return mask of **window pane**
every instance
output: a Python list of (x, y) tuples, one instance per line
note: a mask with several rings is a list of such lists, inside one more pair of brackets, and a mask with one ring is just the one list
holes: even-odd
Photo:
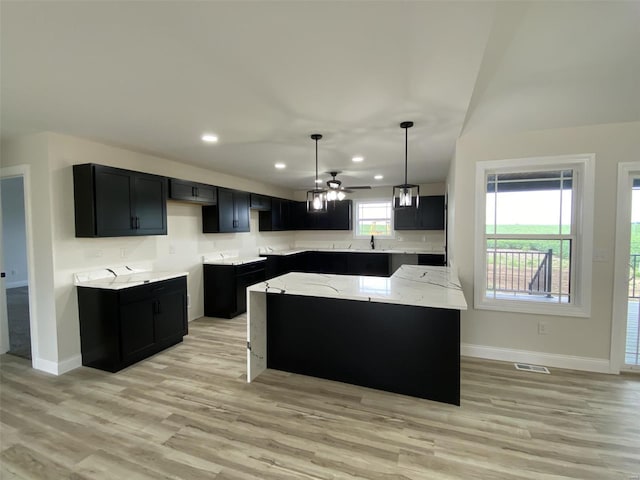
[(509, 298), (519, 300), (529, 300), (567, 303), (570, 299), (569, 294), (570, 288), (571, 240), (540, 240), (536, 239), (524, 240), (495, 239), (488, 242), (486, 257), (487, 281), (487, 297), (494, 298)]
[(570, 234), (572, 221), (572, 195), (573, 175), (571, 170), (566, 171), (532, 172), (492, 175), (487, 176), (486, 213), (486, 232), (500, 234)]
[(372, 235), (383, 236), (393, 236), (391, 220), (392, 213), (391, 202), (371, 201), (373, 202), (358, 202), (357, 206), (356, 231), (356, 236), (368, 236)]

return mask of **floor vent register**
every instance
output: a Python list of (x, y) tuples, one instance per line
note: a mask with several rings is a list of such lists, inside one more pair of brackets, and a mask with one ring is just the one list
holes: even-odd
[(538, 373), (550, 374), (550, 372), (547, 367), (522, 363), (515, 363), (515, 368), (518, 370), (533, 372)]

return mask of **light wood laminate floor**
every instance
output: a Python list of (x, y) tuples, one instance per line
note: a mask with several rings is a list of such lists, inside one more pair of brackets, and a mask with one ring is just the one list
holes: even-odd
[(268, 370), (252, 384), (245, 383), (245, 353), (246, 319), (242, 315), (233, 320), (203, 319), (190, 323), (190, 334), (181, 344), (118, 373), (111, 374), (83, 367), (56, 378), (30, 369), (28, 361), (6, 355), (1, 356), (0, 478), (5, 479), (244, 479), (561, 479), (637, 479), (640, 474), (640, 377), (600, 375), (552, 369), (552, 376), (516, 371), (511, 364), (469, 359), (462, 359), (461, 407), (457, 407), (340, 383)]

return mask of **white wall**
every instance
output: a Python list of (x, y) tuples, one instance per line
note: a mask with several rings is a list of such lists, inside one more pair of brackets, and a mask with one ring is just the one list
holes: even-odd
[(11, 288), (24, 286), (28, 285), (25, 215), (23, 177), (18, 177), (2, 178), (0, 188), (2, 211), (2, 225), (4, 268), (6, 272), (6, 287)]
[[(498, 349), (510, 349), (543, 354), (537, 358), (560, 362), (562, 356), (579, 357), (564, 359), (576, 368), (591, 365), (606, 365), (609, 358), (612, 310), (613, 262), (615, 226), (615, 200), (617, 164), (640, 159), (640, 122), (527, 132), (508, 135), (465, 135), (458, 139), (455, 158), (449, 180), (454, 186), (455, 205), (450, 214), (453, 225), (452, 252), (470, 309), (462, 314), (461, 336), (464, 344)], [(477, 240), (474, 232), (475, 220), (475, 164), (479, 161), (581, 153), (595, 153), (595, 184), (594, 249), (602, 249), (606, 254), (606, 260), (593, 263), (592, 309), (590, 318), (580, 318), (509, 313), (473, 309), (473, 297), (474, 245)], [(536, 332), (539, 320), (548, 321), (549, 335), (540, 335)]]
[(58, 362), (57, 322), (54, 289), (54, 266), (53, 257), (51, 181), (49, 171), (48, 134), (40, 133), (2, 142), (1, 149), (1, 166), (6, 167), (24, 165), (29, 168), (29, 191), (31, 206), (31, 233), (33, 245), (33, 277), (29, 279), (30, 293), (30, 313), (36, 320), (35, 327), (32, 322), (31, 337), (36, 343), (32, 345), (33, 363), (34, 367), (53, 372)]

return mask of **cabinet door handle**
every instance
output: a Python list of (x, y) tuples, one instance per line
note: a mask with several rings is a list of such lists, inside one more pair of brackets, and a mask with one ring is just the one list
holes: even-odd
[(192, 197), (196, 197), (197, 195), (196, 191), (196, 187), (192, 186)]
[(131, 218), (130, 225), (131, 229), (135, 229), (136, 228), (136, 224), (135, 217), (132, 216)]
[(195, 187), (195, 196), (198, 197), (199, 197), (199, 187)]
[(157, 312), (155, 313), (160, 314), (161, 312), (161, 304), (159, 300), (157, 300), (156, 302), (157, 308)]
[(135, 224), (136, 224), (135, 228), (138, 229), (140, 229), (140, 221), (139, 217), (136, 216), (135, 218), (136, 220)]

